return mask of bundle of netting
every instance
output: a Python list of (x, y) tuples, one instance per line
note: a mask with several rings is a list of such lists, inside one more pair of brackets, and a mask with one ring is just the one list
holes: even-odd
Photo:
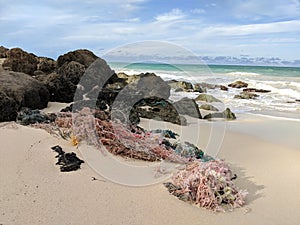
[(88, 145), (93, 145), (100, 148), (104, 146), (110, 153), (131, 158), (140, 159), (149, 161), (166, 160), (174, 162), (181, 162), (186, 163), (188, 159), (181, 157), (175, 153), (171, 147), (166, 145), (163, 137), (155, 133), (142, 131), (142, 129), (136, 126), (128, 127), (121, 123), (114, 122), (110, 120), (103, 119), (95, 117), (95, 111), (88, 108), (85, 108), (80, 111), (75, 113), (59, 113), (55, 121), (56, 125), (63, 129), (71, 129), (78, 142), (85, 141)]
[(223, 160), (214, 160), (207, 162), (195, 161), (187, 165), (182, 169), (175, 173), (172, 178), (173, 183), (165, 183), (165, 186), (170, 190), (168, 191), (180, 199), (214, 211), (223, 211), (227, 208), (231, 209), (240, 207), (244, 205), (247, 192), (243, 190), (240, 190), (235, 186), (234, 181), (237, 175), (233, 175), (228, 165)]

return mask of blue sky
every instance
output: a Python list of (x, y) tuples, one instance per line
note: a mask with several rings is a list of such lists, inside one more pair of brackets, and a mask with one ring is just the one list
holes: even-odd
[(191, 50), (201, 56), (230, 56), (239, 57), (243, 56), (252, 57), (278, 57), (282, 59), (293, 60), (300, 60), (300, 0), (189, 0), (88, 0), (84, 1), (70, 0), (23, 1), (19, 0), (14, 1), (0, 0), (0, 44), (9, 47), (19, 47), (36, 54), (55, 58), (59, 55), (68, 51), (80, 48), (88, 48), (100, 56), (107, 51), (118, 46), (138, 41), (151, 40), (169, 41)]

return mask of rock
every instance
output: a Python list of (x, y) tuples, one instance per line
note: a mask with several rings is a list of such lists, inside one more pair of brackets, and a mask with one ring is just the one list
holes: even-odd
[(61, 79), (65, 79), (65, 81), (70, 82), (75, 85), (76, 85), (79, 83), (80, 79), (84, 74), (85, 70), (85, 66), (77, 62), (73, 61), (70, 62), (65, 64), (59, 68), (57, 73), (59, 74)]
[[(55, 71), (57, 65), (56, 61), (53, 60), (53, 59), (45, 57), (37, 57), (38, 62), (37, 67), (37, 71), (41, 71), (46, 74), (49, 74)], [(36, 71), (35, 72), (36, 74)]]
[(245, 82), (241, 81), (237, 81), (235, 82), (230, 84), (227, 86), (234, 88), (244, 88), (248, 87), (248, 84)]
[(228, 91), (228, 87), (227, 87), (223, 85), (218, 86), (220, 87), (220, 90), (227, 91)]
[(85, 68), (89, 67), (94, 61), (98, 59), (98, 57), (92, 52), (88, 50), (84, 49), (82, 49), (78, 50), (72, 51), (58, 57), (57, 62), (57, 66), (60, 67), (64, 65), (66, 63), (73, 62), (71, 61), (77, 62), (83, 65), (84, 65)]
[(18, 108), (18, 104), (16, 102), (13, 98), (6, 95), (5, 92), (1, 91), (0, 92), (0, 122), (8, 121), (12, 121), (16, 119), (17, 115)]
[(143, 93), (143, 97), (145, 98), (154, 96), (166, 99), (168, 99), (170, 95), (170, 86), (160, 77), (153, 73), (144, 73), (146, 74), (141, 74), (140, 73), (139, 78), (136, 82), (136, 91), (139, 91)]
[(8, 68), (13, 71), (18, 72), (22, 72), (33, 76), (35, 69), (36, 71), (37, 67), (38, 62), (35, 55), (31, 53), (28, 53), (19, 48), (13, 48), (6, 52), (7, 57), (2, 66)]
[(204, 82), (200, 83), (197, 83), (193, 86), (200, 87), (204, 90), (209, 89), (214, 89), (218, 87), (218, 85), (206, 83)]
[[(85, 66), (75, 61), (67, 62), (62, 66), (58, 68), (57, 73), (52, 73), (46, 76), (40, 76), (36, 78), (43, 82), (46, 86), (51, 94), (50, 99), (51, 101), (62, 102), (70, 102), (74, 101), (74, 95), (77, 90), (77, 95), (76, 100), (83, 100), (85, 96), (91, 99), (96, 99), (104, 86), (111, 76), (115, 76), (114, 73), (106, 63), (105, 61), (99, 58), (92, 67), (91, 67), (86, 71)], [(80, 88), (78, 89), (78, 85), (80, 81)]]
[(251, 88), (247, 88), (243, 89), (243, 92), (255, 92), (264, 93), (268, 93), (272, 91), (270, 90), (261, 89)]
[(121, 72), (117, 74), (118, 78), (120, 78), (126, 81), (127, 84), (135, 82), (139, 79), (140, 79), (139, 75), (127, 75), (126, 73), (122, 72)]
[(7, 53), (9, 50), (10, 49), (3, 47), (5, 46), (0, 46), (0, 58), (6, 58), (7, 57)]
[(186, 125), (186, 120), (182, 117), (178, 113), (173, 105), (164, 99), (157, 97), (148, 97), (150, 98), (145, 98), (141, 100), (135, 104), (131, 111), (131, 113), (136, 112), (139, 117), (143, 117), (144, 118), (160, 120), (177, 124), (182, 125)]
[(201, 94), (194, 100), (198, 101), (211, 102), (220, 102), (222, 101), (218, 99), (211, 95), (207, 94)]
[(181, 88), (184, 90), (191, 90), (193, 89), (193, 85), (189, 82), (183, 81), (170, 80), (172, 81), (167, 81), (167, 82), (170, 86), (170, 87), (174, 89)]
[(197, 92), (202, 93), (206, 92), (206, 88), (202, 86), (200, 85), (202, 84), (196, 83), (194, 86), (194, 92)]
[(256, 94), (251, 92), (242, 92), (238, 95), (235, 95), (234, 98), (241, 99), (255, 99), (260, 96)]
[(177, 88), (176, 87), (175, 92), (182, 92), (185, 91), (181, 88)]
[(235, 114), (232, 112), (231, 111), (229, 108), (226, 108), (223, 112), (219, 113), (212, 113), (206, 115), (206, 117), (205, 115), (203, 119), (208, 119), (219, 118), (223, 118), (227, 120), (235, 120), (236, 118)]
[(197, 104), (194, 99), (190, 99), (186, 97), (174, 103), (173, 104), (178, 113), (201, 119), (202, 117)]
[(118, 91), (123, 89), (126, 85), (124, 82), (114, 82), (116, 83), (108, 84), (105, 86), (107, 89), (114, 90)]
[[(170, 95), (170, 86), (160, 77), (153, 73), (142, 73), (138, 75), (130, 75), (130, 76), (124, 73), (118, 73), (117, 76), (119, 79), (113, 83), (117, 83), (120, 82), (120, 86), (124, 86), (122, 88), (126, 86), (126, 90), (122, 92), (123, 94), (128, 95), (134, 94), (138, 92), (143, 96), (140, 97), (145, 98), (153, 96), (154, 96), (166, 99), (168, 99)], [(127, 86), (125, 85), (128, 84)]]
[(199, 108), (204, 110), (213, 111), (219, 111), (218, 108), (217, 108), (212, 105), (208, 104), (204, 104), (199, 107)]
[(59, 102), (72, 102), (74, 97), (74, 94), (77, 86), (69, 82), (63, 77), (56, 73), (51, 73), (51, 74), (44, 76), (40, 76), (36, 78), (43, 83), (47, 88), (50, 94), (50, 101)]
[[(2, 95), (6, 102), (10, 99), (14, 100), (16, 104), (16, 108), (19, 110), (22, 107), (27, 107), (33, 109), (41, 109), (47, 107), (49, 99), (49, 93), (46, 87), (40, 82), (36, 80), (30, 76), (26, 74), (17, 72), (9, 71), (0, 71), (0, 92), (2, 92), (6, 95)], [(16, 111), (13, 111), (12, 114), (16, 115)]]

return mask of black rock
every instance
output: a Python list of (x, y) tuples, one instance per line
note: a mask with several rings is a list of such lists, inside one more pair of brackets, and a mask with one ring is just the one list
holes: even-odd
[(46, 87), (40, 82), (36, 80), (30, 76), (26, 74), (17, 72), (10, 71), (0, 70), (0, 94), (1, 92), (0, 99), (1, 111), (0, 121), (15, 120), (17, 111), (23, 107), (27, 107), (33, 109), (39, 109), (46, 108), (49, 100), (49, 93)]
[(181, 125), (186, 125), (186, 121), (184, 117), (180, 116), (179, 113), (173, 105), (166, 100), (158, 97), (152, 97), (148, 98), (144, 98), (135, 104), (133, 108), (131, 110), (130, 114), (135, 113), (137, 113), (138, 117), (148, 118), (149, 119), (154, 119), (169, 122)]

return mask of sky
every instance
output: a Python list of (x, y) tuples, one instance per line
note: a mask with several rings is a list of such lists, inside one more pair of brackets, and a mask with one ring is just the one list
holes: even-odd
[(51, 57), (56, 59), (59, 55), (75, 49), (86, 48), (91, 50), (100, 56), (111, 49), (130, 43), (145, 41), (149, 40), (170, 42), (188, 49), (198, 55), (211, 57), (226, 56), (241, 58), (277, 58), (290, 61), (300, 60), (300, 0), (172, 0), (88, 0), (84, 1), (74, 0), (51, 0), (29, 1), (19, 0), (12, 1), (6, 0), (0, 0), (0, 45), (7, 47), (20, 47), (27, 51), (32, 52), (38, 55)]

